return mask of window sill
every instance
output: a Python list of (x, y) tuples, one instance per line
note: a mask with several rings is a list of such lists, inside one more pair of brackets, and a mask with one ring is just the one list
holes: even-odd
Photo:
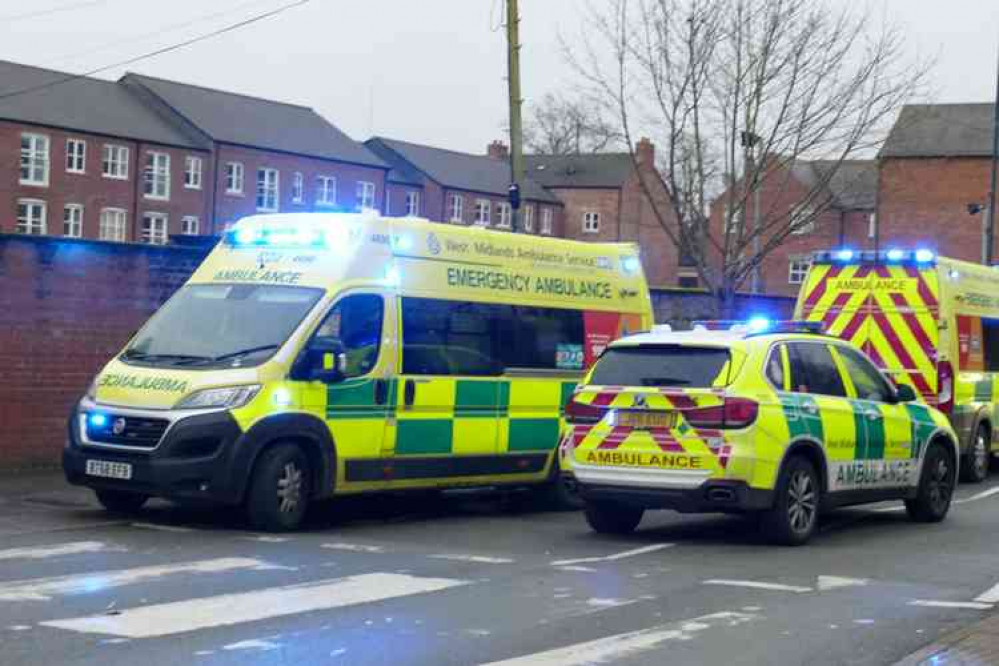
[(86, 174), (85, 170), (75, 170), (67, 169), (66, 172), (67, 174), (82, 175), (86, 175)]
[(128, 176), (123, 176), (111, 175), (103, 172), (102, 176), (104, 179), (124, 181), (128, 181), (129, 180)]
[(171, 198), (168, 196), (157, 196), (145, 194), (143, 196), (144, 200), (159, 201), (168, 202)]
[(49, 184), (46, 180), (46, 182), (31, 181), (19, 180), (19, 184), (22, 186), (39, 187), (43, 187), (48, 188)]
[(199, 184), (199, 186), (192, 186), (184, 184), (184, 189), (189, 190), (194, 190), (198, 191), (202, 190), (202, 188)]

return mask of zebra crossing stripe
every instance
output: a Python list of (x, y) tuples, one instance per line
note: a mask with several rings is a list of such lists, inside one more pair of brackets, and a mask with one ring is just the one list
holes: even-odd
[(20, 559), (43, 559), (53, 557), (99, 552), (111, 550), (125, 550), (120, 548), (110, 548), (104, 542), (90, 541), (83, 541), (43, 546), (0, 550), (0, 561)]
[(176, 574), (218, 573), (245, 570), (284, 569), (252, 558), (219, 558), (207, 560), (158, 566), (150, 566), (119, 570), (25, 580), (0, 584), (0, 601), (43, 601), (62, 595), (97, 592), (117, 587), (149, 581)]
[(87, 634), (100, 634), (131, 638), (145, 638), (165, 636), (222, 626), (228, 626), (327, 609), (337, 608), (444, 590), (468, 584), (472, 581), (438, 578), (427, 578), (391, 573), (372, 573), (337, 579), (180, 601), (127, 609), (116, 615), (100, 615), (42, 622), (41, 625)]

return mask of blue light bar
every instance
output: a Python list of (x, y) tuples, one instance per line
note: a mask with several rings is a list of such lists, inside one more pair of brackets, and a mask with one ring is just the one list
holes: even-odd
[(842, 249), (834, 252), (833, 256), (835, 260), (845, 262), (849, 262), (853, 260), (855, 256), (855, 252), (851, 249)]
[(640, 267), (640, 263), (637, 257), (631, 256), (621, 258), (621, 266), (623, 271), (627, 273), (636, 273)]
[(890, 261), (900, 261), (904, 259), (905, 253), (900, 249), (895, 248), (888, 250), (885, 256)]
[(768, 318), (760, 316), (750, 318), (747, 324), (750, 331), (756, 333), (760, 333), (768, 330), (772, 325), (772, 321)]
[(935, 254), (933, 251), (926, 249), (917, 249), (915, 252), (915, 260), (920, 263), (925, 263), (932, 262), (935, 258)]

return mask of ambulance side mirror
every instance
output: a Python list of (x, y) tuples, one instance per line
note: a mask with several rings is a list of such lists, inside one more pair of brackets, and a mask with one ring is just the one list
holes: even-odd
[(897, 402), (902, 403), (915, 402), (918, 398), (912, 387), (906, 384), (902, 384), (897, 387), (895, 397)]
[(343, 345), (338, 339), (318, 337), (312, 340), (306, 352), (306, 363), (309, 379), (326, 383), (336, 383), (342, 381), (345, 377), (347, 361), (346, 355)]

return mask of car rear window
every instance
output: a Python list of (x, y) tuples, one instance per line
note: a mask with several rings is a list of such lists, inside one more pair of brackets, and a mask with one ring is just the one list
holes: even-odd
[(612, 386), (637, 386), (691, 388), (708, 388), (727, 385), (730, 355), (728, 349), (671, 345), (620, 347), (608, 349), (596, 364), (590, 382), (595, 385)]

